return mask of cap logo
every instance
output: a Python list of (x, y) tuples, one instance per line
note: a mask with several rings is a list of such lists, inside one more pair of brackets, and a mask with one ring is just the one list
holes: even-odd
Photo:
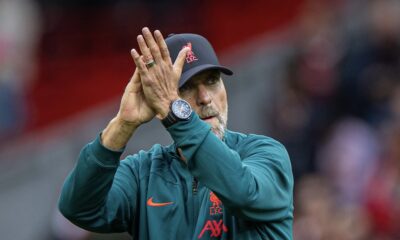
[(184, 46), (181, 48), (188, 47), (190, 50), (187, 52), (186, 57), (186, 62), (189, 63), (194, 62), (192, 61), (197, 61), (198, 59), (195, 55), (193, 51), (192, 50), (192, 44), (193, 43), (189, 42)]

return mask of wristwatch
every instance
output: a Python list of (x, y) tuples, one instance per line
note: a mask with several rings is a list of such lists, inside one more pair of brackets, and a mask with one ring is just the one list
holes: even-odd
[(189, 120), (192, 112), (192, 108), (188, 102), (182, 99), (177, 99), (173, 101), (172, 100), (170, 107), (170, 111), (169, 111), (167, 116), (163, 119), (161, 121), (165, 128), (167, 128), (180, 121), (185, 121)]

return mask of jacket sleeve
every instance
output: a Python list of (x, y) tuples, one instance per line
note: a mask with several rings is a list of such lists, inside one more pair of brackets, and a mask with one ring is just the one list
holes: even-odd
[(128, 164), (126, 160), (120, 162), (119, 159), (122, 153), (109, 150), (102, 146), (99, 137), (93, 142), (83, 147), (76, 165), (72, 171), (66, 179), (62, 189), (59, 201), (59, 208), (61, 213), (68, 219), (75, 224), (90, 231), (99, 232), (117, 232), (130, 231), (131, 222), (133, 218), (136, 205), (137, 182), (134, 171)]
[(247, 136), (239, 145), (240, 153), (236, 149), (232, 150), (212, 133), (208, 124), (201, 121), (195, 113), (193, 119), (189, 122), (176, 124), (168, 130), (188, 162), (188, 167), (194, 177), (214, 191), (224, 204), (233, 214), (250, 221), (277, 221), (293, 217), (293, 179), (289, 157), (283, 145), (270, 138), (254, 135)]

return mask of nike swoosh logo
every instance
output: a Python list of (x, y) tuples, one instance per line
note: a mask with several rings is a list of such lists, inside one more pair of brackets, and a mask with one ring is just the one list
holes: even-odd
[(153, 197), (152, 197), (147, 200), (147, 204), (148, 206), (159, 207), (166, 206), (174, 203), (172, 202), (157, 203), (153, 202)]

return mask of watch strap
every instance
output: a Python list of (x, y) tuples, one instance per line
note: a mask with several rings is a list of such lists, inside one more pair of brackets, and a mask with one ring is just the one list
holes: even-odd
[(177, 119), (172, 112), (171, 108), (170, 111), (169, 111), (167, 116), (161, 120), (161, 123), (165, 126), (163, 127), (167, 128), (171, 126), (177, 122), (179, 121)]

